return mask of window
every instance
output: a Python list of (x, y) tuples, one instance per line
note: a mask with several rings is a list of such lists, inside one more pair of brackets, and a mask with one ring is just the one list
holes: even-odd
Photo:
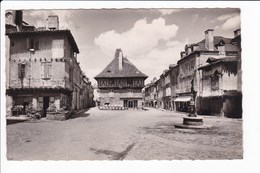
[(48, 79), (52, 78), (52, 63), (50, 62), (42, 62), (41, 66), (42, 70), (42, 74), (41, 75), (42, 79)]
[(33, 51), (38, 50), (39, 45), (39, 41), (33, 38), (27, 38), (27, 49), (31, 51)]
[(133, 79), (127, 79), (127, 85), (133, 85)]
[(114, 90), (111, 89), (109, 92), (109, 97), (114, 97)]
[(110, 85), (114, 85), (114, 79), (110, 79), (109, 83)]
[(220, 55), (225, 55), (225, 46), (223, 45), (219, 46), (218, 47), (218, 48)]
[(21, 80), (22, 79), (25, 77), (25, 66), (26, 68), (25, 64), (18, 64), (18, 76)]
[(69, 70), (69, 81), (72, 82), (73, 80), (73, 69), (71, 67)]
[(63, 58), (64, 56), (64, 40), (62, 39), (55, 39), (53, 40), (52, 41), (52, 58)]
[(211, 80), (211, 89), (214, 90), (218, 90), (219, 88), (219, 77), (215, 76), (217, 77), (212, 77)]
[(50, 102), (53, 103), (55, 102), (55, 98), (54, 97), (50, 97)]

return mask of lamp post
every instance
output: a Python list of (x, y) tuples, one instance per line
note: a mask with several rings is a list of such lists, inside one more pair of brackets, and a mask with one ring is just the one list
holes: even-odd
[(196, 113), (195, 112), (195, 98), (194, 83), (194, 79), (192, 79), (191, 84), (191, 92), (192, 96), (190, 102), (189, 108), (189, 112), (188, 116), (191, 117), (197, 117)]

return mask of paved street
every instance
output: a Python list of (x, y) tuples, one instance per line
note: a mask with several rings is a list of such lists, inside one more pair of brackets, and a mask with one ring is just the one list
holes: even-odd
[(213, 117), (204, 117), (204, 123), (212, 125), (212, 129), (176, 129), (173, 123), (181, 123), (183, 114), (153, 109), (147, 111), (139, 110), (118, 111), (100, 110), (93, 108), (84, 112), (75, 117), (66, 121), (52, 121), (44, 119), (8, 125), (7, 128), (7, 157), (11, 160), (155, 160), (198, 159), (242, 159), (243, 155), (242, 142), (242, 120)]

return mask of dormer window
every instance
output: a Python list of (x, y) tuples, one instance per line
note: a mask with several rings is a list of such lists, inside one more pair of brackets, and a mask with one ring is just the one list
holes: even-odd
[(27, 49), (33, 52), (38, 49), (39, 45), (39, 44), (38, 40), (37, 40), (33, 38), (27, 38)]
[(222, 40), (216, 45), (220, 55), (225, 55), (225, 42)]

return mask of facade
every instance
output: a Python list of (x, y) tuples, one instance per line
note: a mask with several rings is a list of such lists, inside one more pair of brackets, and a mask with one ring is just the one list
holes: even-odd
[(99, 74), (95, 78), (97, 81), (97, 86), (99, 90), (99, 98), (100, 106), (118, 106), (130, 108), (137, 108), (142, 106), (142, 91), (141, 91), (144, 86), (144, 82), (147, 76), (137, 69), (127, 58), (123, 56), (123, 53), (121, 49), (117, 49), (115, 53), (115, 57), (105, 69)]
[(85, 98), (82, 93), (84, 89), (84, 81), (81, 69), (77, 60), (77, 56), (79, 50), (74, 38), (69, 30), (58, 30), (58, 16), (48, 16), (48, 28), (37, 29), (33, 27), (20, 26), (14, 27), (7, 26), (7, 28), (12, 28), (12, 30), (8, 29), (6, 31), (10, 44), (9, 53), (7, 63), (8, 68), (6, 89), (7, 99), (7, 105), (11, 105), (7, 109), (10, 115), (12, 107), (18, 106), (22, 108), (21, 113), (24, 114), (26, 109), (31, 105), (37, 110), (41, 112), (42, 116), (46, 116), (47, 109), (53, 104), (57, 110), (67, 109), (65, 110), (77, 110), (85, 108)]
[(157, 108), (157, 87), (156, 89), (157, 85), (156, 84), (157, 80), (155, 77), (149, 84), (145, 86), (144, 91), (144, 104), (146, 107), (150, 107)]
[(207, 61), (208, 64), (201, 67), (197, 70), (201, 71), (201, 87), (199, 91), (200, 95), (198, 98), (199, 102), (199, 106), (198, 110), (200, 114), (209, 114), (213, 115), (215, 114), (224, 116), (229, 117), (242, 118), (242, 93), (241, 89), (242, 84), (241, 77), (241, 49), (240, 42), (241, 38), (240, 33), (238, 35), (239, 30), (235, 30), (235, 37), (232, 41), (232, 43), (237, 45), (239, 50), (239, 55), (232, 57), (226, 57), (219, 59), (209, 58)]
[(172, 110), (171, 97), (171, 89), (170, 76), (171, 78), (170, 74), (170, 70), (168, 69), (164, 71), (163, 76), (164, 80), (163, 87), (163, 105), (164, 105), (163, 109), (168, 110)]
[(214, 29), (209, 29), (205, 31), (205, 39), (197, 43), (191, 44), (185, 46), (185, 51), (181, 53), (181, 58), (178, 62), (179, 70), (179, 87), (177, 91), (176, 91), (178, 96), (175, 100), (177, 108), (177, 110), (184, 111), (188, 111), (189, 102), (192, 96), (191, 89), (192, 83), (194, 84), (194, 88), (196, 96), (195, 95), (196, 112), (200, 112), (200, 103), (197, 99), (201, 96), (199, 91), (201, 90), (202, 84), (200, 81), (202, 77), (200, 71), (196, 70), (200, 67), (206, 65), (209, 57), (217, 59), (228, 57), (237, 56), (238, 54), (238, 49), (236, 45), (232, 43), (232, 38), (226, 38), (219, 36), (214, 36)]
[(213, 114), (222, 115), (228, 117), (242, 117), (242, 93), (238, 91), (238, 87), (237, 83), (238, 79), (237, 71), (238, 57), (229, 57), (225, 58), (216, 60), (208, 60), (209, 64), (201, 67), (199, 69), (202, 73), (202, 88), (200, 91), (200, 95), (199, 99), (200, 103), (200, 114), (208, 114), (215, 115)]
[[(164, 70), (158, 81), (148, 84), (145, 88), (145, 99), (147, 103), (151, 102), (151, 88), (156, 85), (157, 99), (157, 108), (184, 112), (188, 112), (189, 105), (192, 97), (191, 89), (192, 85), (194, 86), (195, 94), (196, 113), (201, 114), (213, 114), (223, 115), (229, 117), (242, 117), (242, 89), (241, 85), (242, 81), (241, 76), (242, 76), (241, 65), (241, 42), (240, 29), (234, 31), (234, 38), (225, 38), (221, 36), (214, 36), (214, 29), (210, 29), (205, 32), (205, 39), (197, 43), (186, 45), (185, 50), (180, 53), (181, 58), (177, 63), (177, 65), (170, 65), (168, 70)], [(152, 104), (146, 104), (146, 106), (150, 106)]]

